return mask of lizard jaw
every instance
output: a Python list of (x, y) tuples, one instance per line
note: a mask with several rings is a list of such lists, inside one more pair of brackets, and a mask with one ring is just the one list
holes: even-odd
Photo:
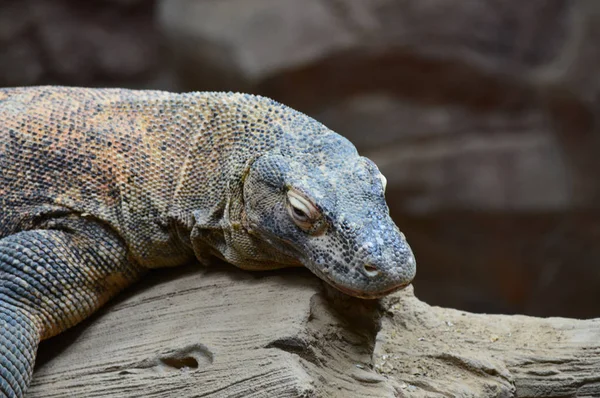
[(397, 285), (387, 289), (375, 292), (367, 292), (356, 289), (348, 288), (334, 282), (329, 279), (324, 280), (332, 286), (343, 293), (353, 297), (364, 299), (378, 299), (397, 291), (402, 290), (412, 283), (408, 282)]
[(394, 284), (388, 284), (388, 286), (383, 288), (375, 289), (371, 286), (371, 289), (363, 289), (350, 287), (346, 284), (337, 280), (330, 274), (329, 267), (317, 266), (309, 260), (305, 259), (302, 262), (305, 268), (309, 269), (314, 274), (329, 285), (347, 295), (358, 298), (365, 299), (377, 299), (403, 289), (412, 283), (413, 278), (398, 281)]

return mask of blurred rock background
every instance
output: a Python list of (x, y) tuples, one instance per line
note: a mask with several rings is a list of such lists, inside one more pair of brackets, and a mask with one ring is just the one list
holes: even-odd
[(363, 154), (374, 159), (388, 179), (388, 200), (393, 216), (412, 244), (418, 260), (416, 294), (426, 302), (474, 311), (586, 317), (600, 316), (600, 252), (599, 116), (600, 2), (594, 0), (277, 0), (0, 0), (0, 86), (52, 84), (164, 89), (174, 91), (209, 90), (236, 90), (266, 95), (309, 114), (352, 140)]

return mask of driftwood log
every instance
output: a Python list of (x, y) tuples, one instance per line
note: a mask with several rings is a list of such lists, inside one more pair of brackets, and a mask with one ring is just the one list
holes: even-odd
[(248, 273), (228, 267), (221, 269), (197, 269), (189, 268), (157, 271), (113, 302), (94, 317), (66, 333), (41, 344), (35, 376), (27, 397), (423, 397), (600, 397), (600, 320), (542, 319), (523, 316), (482, 315), (429, 306), (415, 298), (412, 287), (377, 302), (354, 299), (336, 293), (303, 269), (267, 273)]

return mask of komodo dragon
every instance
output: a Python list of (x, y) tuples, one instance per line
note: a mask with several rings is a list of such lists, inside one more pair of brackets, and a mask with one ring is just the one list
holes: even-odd
[(384, 197), (385, 179), (372, 161), (360, 156), (350, 142), (309, 117), (267, 98), (245, 94), (205, 92), (174, 94), (165, 92), (55, 87), (0, 88), (0, 391), (4, 397), (23, 397), (30, 382), (38, 344), (83, 320), (150, 268), (180, 265), (194, 258), (207, 265), (215, 257), (250, 271), (302, 265), (341, 291), (362, 298), (377, 298), (406, 286), (415, 276), (415, 261), (409, 245), (390, 217)]

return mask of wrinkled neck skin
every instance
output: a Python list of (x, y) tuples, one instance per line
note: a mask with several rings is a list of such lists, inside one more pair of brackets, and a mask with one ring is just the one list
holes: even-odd
[[(228, 247), (232, 247), (238, 253), (242, 254), (243, 260), (236, 264), (240, 268), (251, 270), (264, 270), (303, 266), (302, 253), (292, 245), (276, 236), (268, 235), (249, 219), (246, 213), (246, 205), (244, 199), (244, 188), (248, 174), (253, 163), (263, 156), (268, 156), (268, 153), (255, 156), (245, 164), (240, 178), (236, 175), (229, 186), (227, 194), (227, 204), (222, 222), (222, 226), (225, 238), (228, 243)], [(278, 153), (274, 149), (271, 153)]]
[(300, 254), (297, 250), (274, 237), (266, 236), (257, 232), (246, 216), (244, 201), (244, 182), (251, 166), (263, 154), (257, 154), (241, 164), (232, 165), (232, 172), (223, 192), (224, 199), (219, 206), (215, 206), (216, 213), (208, 220), (204, 211), (193, 211), (194, 225), (191, 230), (190, 237), (196, 257), (202, 262), (209, 263), (211, 255), (246, 270), (268, 270), (289, 267), (304, 266), (300, 259)]
[[(306, 137), (294, 135), (296, 119), (307, 120), (319, 127), (308, 130), (309, 134), (322, 135), (321, 131), (333, 134), (323, 126), (296, 111), (267, 98), (238, 94), (208, 95), (201, 104), (203, 115), (203, 128), (197, 131), (181, 174), (179, 186), (174, 196), (174, 204), (171, 214), (184, 228), (177, 233), (192, 247), (197, 258), (204, 263), (211, 263), (211, 257), (217, 257), (243, 269), (262, 270), (302, 265), (298, 253), (281, 242), (255, 233), (245, 216), (243, 192), (245, 179), (251, 166), (258, 158), (272, 152), (296, 146), (296, 142), (304, 142)], [(185, 237), (187, 229), (189, 238)]]

